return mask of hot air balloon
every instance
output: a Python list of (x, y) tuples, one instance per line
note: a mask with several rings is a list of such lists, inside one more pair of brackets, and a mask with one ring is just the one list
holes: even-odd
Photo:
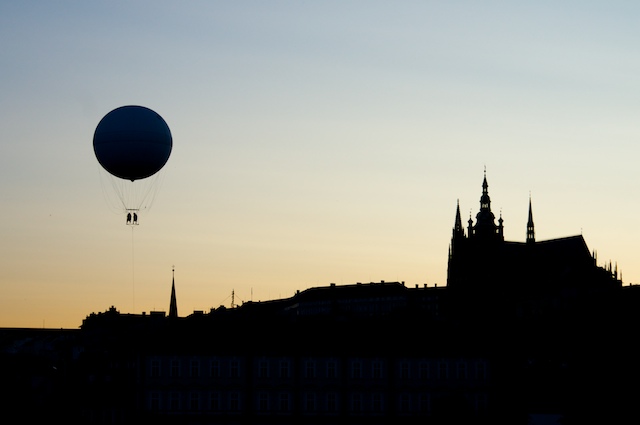
[(141, 209), (148, 208), (156, 193), (158, 182), (155, 177), (167, 162), (171, 153), (173, 144), (170, 129), (162, 117), (151, 109), (140, 106), (131, 105), (116, 108), (102, 118), (95, 131), (93, 141), (94, 152), (99, 163), (109, 174), (111, 184), (119, 199), (122, 207), (127, 212), (127, 224), (137, 224), (137, 214)]

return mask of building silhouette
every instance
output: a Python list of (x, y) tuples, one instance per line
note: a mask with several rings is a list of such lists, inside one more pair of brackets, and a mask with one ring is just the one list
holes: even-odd
[(62, 420), (67, 423), (296, 424), (521, 424), (637, 423), (640, 418), (636, 406), (640, 368), (635, 337), (639, 321), (640, 286), (623, 286), (616, 267), (599, 267), (581, 235), (543, 241), (536, 241), (531, 198), (524, 242), (504, 241), (504, 220), (493, 215), (485, 172), (478, 215), (463, 228), (458, 202), (449, 252), (447, 285), (431, 287), (384, 281), (308, 288), (287, 298), (263, 302), (246, 302), (234, 308), (221, 307), (179, 317), (174, 271), (172, 275), (169, 313), (121, 314), (115, 307), (87, 316), (78, 330), (0, 329), (0, 368), (3, 385), (10, 390), (0, 407), (7, 417), (19, 416), (27, 423)]
[(504, 221), (501, 213), (497, 225), (492, 210), (485, 170), (479, 209), (474, 223), (470, 216), (466, 232), (462, 224), (459, 203), (457, 206), (448, 259), (447, 286), (456, 297), (457, 315), (474, 315), (475, 320), (493, 319), (500, 320), (566, 312), (572, 303), (585, 297), (597, 297), (619, 290), (622, 285), (617, 269), (599, 267), (596, 263), (596, 256), (590, 252), (582, 235), (578, 235), (536, 242), (531, 199), (529, 197), (529, 208), (525, 242), (504, 241)]

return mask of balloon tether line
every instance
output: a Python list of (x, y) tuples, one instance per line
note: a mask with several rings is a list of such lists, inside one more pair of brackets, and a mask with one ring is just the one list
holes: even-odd
[(134, 226), (131, 226), (132, 232), (132, 251), (131, 249), (132, 257), (132, 313), (135, 314), (135, 272), (134, 265), (135, 267), (134, 254)]

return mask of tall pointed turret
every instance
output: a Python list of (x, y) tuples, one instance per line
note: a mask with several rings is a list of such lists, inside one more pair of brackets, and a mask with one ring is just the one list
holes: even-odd
[(457, 202), (455, 222), (452, 232), (452, 236), (451, 243), (449, 249), (449, 258), (450, 258), (465, 238), (465, 232), (462, 223), (460, 211), (459, 200)]
[(531, 244), (535, 243), (535, 236), (533, 218), (532, 214), (532, 210), (531, 195), (529, 197), (529, 209), (527, 226), (526, 243)]
[(171, 296), (169, 312), (169, 317), (172, 318), (177, 318), (178, 316), (177, 308), (177, 304), (175, 288), (175, 268), (173, 268), (172, 271), (172, 283)]
[(453, 232), (453, 236), (464, 236), (464, 229), (462, 226), (461, 216), (460, 212), (459, 199), (457, 202), (456, 217)]

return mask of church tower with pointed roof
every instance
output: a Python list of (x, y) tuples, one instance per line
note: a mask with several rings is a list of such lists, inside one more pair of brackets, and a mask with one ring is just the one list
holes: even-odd
[(464, 237), (464, 229), (462, 226), (461, 215), (460, 210), (459, 199), (457, 202), (456, 215), (454, 227), (453, 232), (453, 237)]
[[(466, 240), (465, 231), (462, 224), (459, 201), (458, 199), (456, 210), (456, 215), (454, 225), (452, 232), (452, 239), (449, 248), (448, 263), (449, 261), (448, 270), (453, 270), (451, 263), (455, 255), (459, 255), (458, 251), (462, 249)], [(472, 230), (471, 223), (469, 226), (469, 232), (473, 231)], [(450, 276), (448, 276), (448, 280), (450, 280)]]
[(533, 219), (532, 210), (531, 196), (529, 196), (529, 205), (528, 220), (527, 225), (526, 242), (527, 244), (531, 244), (535, 243), (535, 236)]
[(488, 191), (488, 185), (486, 175), (486, 168), (485, 170), (482, 188), (483, 188), (482, 195), (480, 199), (480, 210), (476, 216), (476, 223), (473, 227), (473, 233), (470, 237), (494, 240), (500, 239), (502, 232), (502, 220), (500, 223), (500, 228), (495, 222), (495, 216), (491, 210), (491, 200)]
[(462, 224), (459, 201), (456, 210), (456, 215), (449, 253), (448, 264), (447, 285), (453, 288), (481, 288), (481, 282), (492, 281), (496, 273), (495, 258), (504, 240), (502, 215), (500, 215), (499, 224), (495, 223), (495, 216), (491, 210), (491, 201), (488, 191), (488, 184), (485, 169), (482, 187), (482, 194), (480, 200), (480, 210), (476, 215), (475, 225), (470, 214), (466, 236)]
[(172, 271), (172, 280), (171, 297), (170, 301), (169, 316), (167, 317), (173, 318), (178, 318), (177, 303), (175, 287), (175, 268), (173, 268)]

